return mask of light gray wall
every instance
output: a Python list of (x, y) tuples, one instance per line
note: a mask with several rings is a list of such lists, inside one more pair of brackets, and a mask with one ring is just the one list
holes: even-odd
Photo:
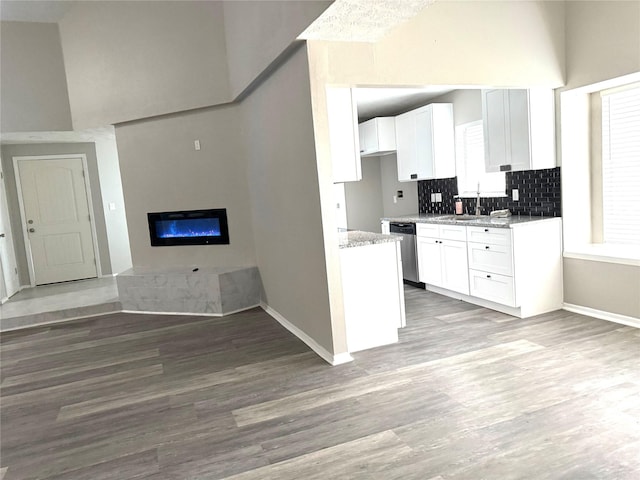
[(344, 183), (345, 189), (347, 220), (348, 229), (375, 232), (380, 232), (380, 219), (383, 215), (382, 188), (381, 172), (380, 165), (382, 160), (378, 157), (366, 157), (361, 160), (362, 174), (362, 180), (355, 182), (348, 182)]
[(322, 1), (309, 0), (305, 1), (229, 1), (223, 2), (226, 45), (232, 98), (234, 98), (244, 91), (296, 38), (300, 33), (330, 5), (332, 1)]
[(306, 50), (301, 48), (244, 100), (241, 106), (244, 127), (257, 262), (264, 287), (263, 301), (331, 353), (334, 353), (321, 215), (311, 102), (309, 94), (310, 84)]
[(18, 22), (1, 22), (0, 29), (0, 111), (0, 128), (2, 132), (48, 131), (71, 130), (71, 118), (60, 38), (57, 24)]
[(452, 103), (454, 114), (454, 125), (459, 125), (475, 121), (482, 120), (482, 97), (480, 89), (464, 89), (462, 90), (456, 90), (452, 92), (433, 99), (429, 103)]
[[(566, 52), (567, 85), (559, 90), (565, 90), (591, 84), (640, 71), (640, 2), (634, 1), (567, 1), (566, 6)], [(564, 259), (564, 299), (567, 303), (618, 314), (640, 318), (639, 292), (640, 288), (640, 267), (586, 260)]]
[[(246, 163), (243, 153), (242, 130), (238, 114), (239, 106), (231, 105), (116, 126), (116, 135), (133, 265), (153, 267), (180, 266), (234, 266), (255, 265), (255, 259)], [(151, 247), (146, 213), (207, 208), (226, 208), (229, 222), (230, 245), (218, 245)], [(200, 140), (201, 150), (194, 150), (194, 140)]]
[(76, 2), (60, 23), (60, 29), (74, 130), (95, 127), (228, 102), (230, 97), (225, 41), (223, 9), (221, 2), (203, 1), (146, 1)]
[(566, 1), (566, 58), (567, 82), (563, 90), (591, 84), (604, 80), (640, 71), (640, 1), (618, 1), (603, 0), (599, 1)]
[(610, 263), (566, 258), (564, 262), (564, 292), (565, 302), (572, 304), (632, 317), (640, 318), (640, 267)]
[[(418, 213), (419, 209), (418, 198), (418, 182), (399, 182), (397, 178), (397, 156), (394, 154), (380, 157), (381, 176), (382, 188), (383, 217), (391, 217)], [(392, 197), (397, 194), (397, 190), (402, 190), (403, 194), (403, 198), (398, 198), (395, 204)]]
[[(111, 272), (117, 274), (131, 268), (132, 264), (124, 201), (115, 133), (113, 137), (96, 139), (95, 145), (100, 184), (103, 203), (103, 210), (111, 260)], [(113, 211), (110, 207), (111, 203), (114, 207)]]
[(9, 208), (11, 224), (14, 240), (14, 244), (21, 285), (29, 285), (29, 274), (19, 207), (18, 196), (13, 165), (13, 156), (31, 156), (77, 154), (86, 154), (93, 209), (93, 214), (96, 230), (99, 253), (98, 257), (103, 275), (108, 275), (112, 273), (111, 264), (100, 182), (98, 176), (98, 168), (94, 143), (61, 143), (59, 144), (10, 144), (1, 146), (3, 169), (6, 180), (7, 200)]

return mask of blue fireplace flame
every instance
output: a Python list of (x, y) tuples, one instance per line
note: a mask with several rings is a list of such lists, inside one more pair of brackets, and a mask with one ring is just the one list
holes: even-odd
[(218, 237), (221, 235), (220, 222), (218, 218), (198, 218), (194, 219), (160, 220), (155, 222), (156, 226), (156, 234), (158, 238), (178, 238), (201, 237), (209, 237), (213, 236)]

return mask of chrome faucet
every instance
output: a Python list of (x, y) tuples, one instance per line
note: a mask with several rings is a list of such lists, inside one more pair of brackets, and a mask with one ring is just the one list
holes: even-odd
[(476, 216), (480, 216), (481, 214), (480, 194), (480, 183), (478, 183), (477, 196), (476, 200), (475, 213)]

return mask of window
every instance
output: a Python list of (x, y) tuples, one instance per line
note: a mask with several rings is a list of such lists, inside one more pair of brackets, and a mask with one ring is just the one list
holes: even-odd
[(505, 196), (505, 172), (485, 173), (484, 146), (484, 137), (482, 120), (456, 126), (456, 169), (459, 195), (465, 197), (476, 197), (479, 183), (480, 192), (484, 196)]
[(602, 226), (604, 243), (627, 245), (640, 245), (640, 85), (636, 84), (632, 87), (622, 88), (601, 92), (602, 100)]

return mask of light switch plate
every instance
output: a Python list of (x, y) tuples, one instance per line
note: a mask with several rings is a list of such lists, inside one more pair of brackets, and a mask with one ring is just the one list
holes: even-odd
[(436, 198), (436, 194), (435, 193), (431, 193), (431, 201), (432, 203), (436, 201), (435, 198)]
[(519, 201), (519, 190), (517, 189), (512, 189), (512, 200), (515, 201)]
[(442, 194), (439, 192), (435, 194), (436, 198), (435, 202), (442, 202)]

